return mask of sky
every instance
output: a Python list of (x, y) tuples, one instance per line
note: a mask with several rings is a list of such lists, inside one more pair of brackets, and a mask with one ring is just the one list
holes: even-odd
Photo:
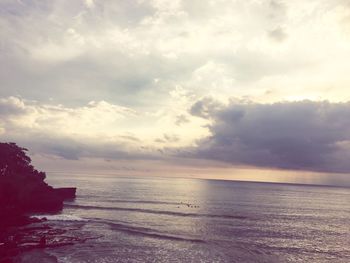
[(28, 148), (35, 164), (49, 173), (80, 173), (128, 175), (175, 176), (222, 179), (350, 185), (350, 73), (350, 3), (346, 0), (311, 0), (307, 1), (257, 0), (30, 0), (0, 0), (0, 141), (13, 141)]

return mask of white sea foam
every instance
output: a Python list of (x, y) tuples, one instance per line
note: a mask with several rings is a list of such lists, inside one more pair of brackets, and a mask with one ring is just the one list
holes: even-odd
[(77, 216), (73, 215), (68, 215), (61, 214), (57, 215), (47, 215), (33, 216), (36, 218), (41, 219), (45, 218), (50, 221), (87, 221), (87, 220)]

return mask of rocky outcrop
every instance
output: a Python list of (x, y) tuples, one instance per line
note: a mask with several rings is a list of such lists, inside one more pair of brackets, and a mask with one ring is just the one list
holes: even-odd
[(34, 213), (53, 213), (62, 210), (64, 200), (75, 198), (76, 192), (76, 188), (54, 188), (48, 185), (45, 181), (46, 174), (35, 169), (31, 164), (31, 160), (26, 154), (26, 149), (18, 147), (15, 143), (0, 143), (0, 263), (2, 258), (4, 258), (2, 254), (13, 251), (18, 251), (17, 249), (9, 250), (9, 247), (14, 246), (16, 247), (18, 242), (11, 240), (11, 234), (9, 234), (15, 227), (27, 225), (34, 222), (38, 222), (38, 219), (29, 217)]
[(1, 221), (9, 221), (9, 217), (21, 216), (32, 213), (43, 212), (55, 212), (60, 211), (63, 207), (63, 201), (67, 199), (71, 199), (75, 197), (76, 192), (76, 188), (54, 188), (48, 185), (45, 181), (46, 173), (36, 170), (31, 164), (31, 160), (26, 153), (27, 150), (18, 146), (14, 143), (0, 143), (0, 227), (1, 225)]
[[(17, 214), (24, 215), (22, 214), (41, 213), (53, 213), (62, 210), (64, 200), (71, 199), (75, 198), (76, 188), (59, 188), (55, 189), (45, 184), (40, 184), (38, 185), (34, 182), (28, 183), (24, 185), (20, 184), (15, 187), (9, 182), (4, 182), (0, 177), (0, 185), (7, 185), (7, 187), (11, 189), (7, 195), (3, 193), (1, 198), (0, 203), (2, 203), (2, 209), (0, 209), (0, 214)], [(2, 220), (0, 217), (0, 222)]]
[(71, 187), (69, 188), (54, 188), (55, 193), (59, 196), (64, 199), (74, 199), (76, 196), (76, 188)]

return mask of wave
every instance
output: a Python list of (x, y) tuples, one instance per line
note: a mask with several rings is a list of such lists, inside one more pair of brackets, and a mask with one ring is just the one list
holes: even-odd
[(124, 211), (137, 212), (153, 214), (164, 215), (176, 216), (185, 217), (204, 217), (211, 218), (232, 219), (248, 219), (248, 217), (244, 216), (236, 215), (214, 214), (191, 213), (187, 213), (171, 211), (157, 210), (148, 209), (136, 208), (114, 207), (91, 206), (87, 205), (85, 205), (65, 204), (65, 207), (78, 209), (91, 210), (105, 210)]
[[(143, 204), (157, 204), (164, 205), (162, 204), (169, 205), (190, 205), (189, 203), (181, 202), (163, 201), (157, 201), (139, 200), (135, 200), (117, 199), (107, 199), (103, 198), (103, 201), (106, 201), (116, 203), (124, 203)], [(97, 199), (100, 196), (90, 195), (79, 195), (80, 198), (84, 198), (85, 197)]]
[(39, 219), (41, 219), (46, 218), (47, 220), (54, 221), (81, 221), (83, 222), (88, 220), (86, 219), (84, 219), (74, 215), (68, 215), (60, 214), (58, 215), (40, 215), (32, 216)]
[(103, 220), (100, 221), (100, 223), (106, 224), (110, 226), (112, 230), (114, 230), (124, 232), (128, 234), (136, 235), (140, 235), (140, 236), (153, 238), (170, 240), (179, 241), (191, 242), (198, 243), (205, 243), (205, 240), (194, 238), (182, 237), (184, 236), (170, 235), (166, 234), (157, 232), (154, 230), (148, 228), (126, 225)]
[(113, 199), (107, 200), (109, 199), (103, 201), (108, 201), (116, 203), (132, 203), (139, 204), (137, 203), (144, 204), (158, 204), (175, 205), (182, 205), (186, 204), (187, 206), (187, 203), (180, 202), (162, 201), (156, 201), (138, 200), (129, 200)]

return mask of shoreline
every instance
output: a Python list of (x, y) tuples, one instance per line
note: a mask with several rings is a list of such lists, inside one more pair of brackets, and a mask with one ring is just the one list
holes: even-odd
[[(26, 241), (23, 237), (27, 236), (23, 232), (26, 227), (31, 225), (41, 223), (47, 221), (44, 219), (39, 219), (25, 215), (13, 215), (9, 218), (3, 215), (2, 216), (2, 225), (3, 225), (0, 229), (0, 263), (7, 262), (12, 262), (19, 254), (28, 249), (29, 250), (40, 246), (40, 242), (36, 242), (36, 240), (32, 240), (30, 244), (26, 245)], [(30, 231), (30, 228), (27, 230)]]
[[(0, 263), (18, 262), (22, 262), (20, 259), (33, 251), (42, 251), (42, 252), (39, 253), (45, 255), (51, 259), (55, 258), (49, 255), (41, 250), (49, 248), (73, 245), (80, 240), (76, 239), (66, 240), (61, 236), (68, 231), (61, 228), (50, 226), (48, 222), (45, 218), (41, 219), (36, 219), (38, 218), (28, 216), (27, 218), (30, 222), (24, 225), (14, 225), (1, 228), (0, 241)], [(51, 262), (58, 262), (57, 261), (49, 261)]]

